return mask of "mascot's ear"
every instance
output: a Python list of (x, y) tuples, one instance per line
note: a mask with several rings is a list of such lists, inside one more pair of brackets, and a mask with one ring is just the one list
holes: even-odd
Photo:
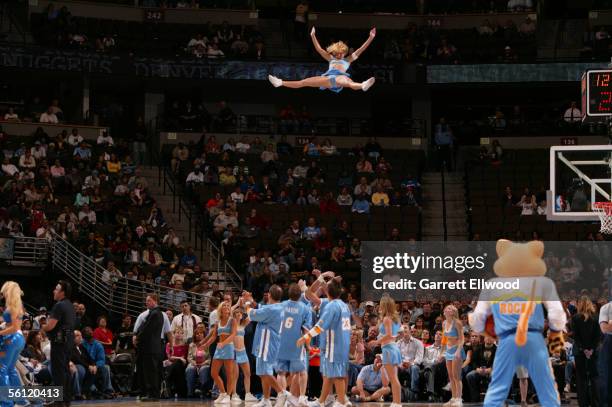
[(508, 249), (512, 246), (512, 242), (509, 240), (504, 239), (500, 239), (499, 241), (498, 239), (496, 246), (496, 250), (498, 257), (502, 257)]
[(529, 249), (537, 258), (542, 258), (542, 257), (544, 253), (544, 247), (543, 242), (539, 241), (531, 241), (527, 244)]

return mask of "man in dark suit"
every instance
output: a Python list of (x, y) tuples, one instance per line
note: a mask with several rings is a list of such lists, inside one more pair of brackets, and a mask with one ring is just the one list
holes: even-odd
[(71, 369), (76, 375), (74, 378), (74, 396), (78, 401), (88, 394), (95, 378), (96, 377), (91, 374), (90, 369), (95, 366), (95, 362), (92, 360), (87, 351), (82, 344), (83, 339), (80, 331), (76, 330), (74, 332), (74, 345), (70, 357)]
[[(146, 301), (147, 310), (140, 314), (137, 319), (134, 328), (133, 342), (136, 348), (137, 354), (137, 372), (140, 384), (141, 401), (155, 401), (159, 400), (160, 390), (161, 368), (163, 351), (162, 338), (165, 332), (164, 331), (165, 320), (163, 311), (159, 308), (157, 294), (147, 294)], [(172, 338), (169, 334), (170, 345), (172, 345)]]
[(495, 339), (489, 336), (484, 336), (484, 344), (477, 344), (472, 350), (472, 357), (471, 362), (472, 370), (467, 374), (466, 378), (469, 388), (469, 401), (476, 402), (480, 402), (480, 388), (483, 383), (487, 383), (490, 381), (493, 363), (496, 351)]

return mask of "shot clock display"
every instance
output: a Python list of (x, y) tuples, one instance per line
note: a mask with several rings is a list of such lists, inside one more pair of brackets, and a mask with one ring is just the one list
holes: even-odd
[(583, 75), (581, 83), (582, 93), (582, 102), (583, 116), (586, 115), (587, 117), (608, 116), (612, 115), (612, 69), (605, 69), (603, 70), (592, 70), (586, 71)]

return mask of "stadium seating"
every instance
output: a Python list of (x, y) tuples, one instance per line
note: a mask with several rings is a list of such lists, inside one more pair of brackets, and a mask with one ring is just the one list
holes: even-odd
[(472, 164), (466, 171), (466, 193), (468, 205), (470, 209), (472, 235), (477, 234), (481, 240), (495, 240), (503, 237), (513, 239), (531, 239), (535, 231), (542, 240), (553, 240), (572, 241), (585, 239), (588, 233), (595, 233), (600, 229), (598, 224), (566, 222), (548, 222), (545, 215), (521, 215), (521, 207), (505, 207), (501, 204), (505, 186), (509, 186), (519, 199), (526, 186), (542, 200), (542, 193), (547, 189), (549, 173), (549, 157), (548, 150), (509, 150), (504, 153), (503, 163), (496, 164), (484, 163)]
[[(311, 205), (301, 206), (294, 204), (289, 205), (258, 203), (244, 203), (239, 206), (239, 221), (243, 222), (244, 217), (253, 209), (270, 223), (270, 227), (262, 232), (260, 237), (245, 241), (239, 256), (233, 259), (235, 268), (245, 275), (244, 265), (248, 263), (249, 249), (276, 251), (278, 238), (295, 219), (303, 226), (310, 217), (314, 217), (320, 227), (325, 226), (331, 232), (344, 221), (348, 222), (352, 235), (362, 240), (386, 240), (394, 228), (399, 228), (402, 239), (420, 239), (420, 213), (418, 208), (413, 206), (372, 207), (369, 216), (352, 213), (350, 207), (341, 207), (341, 215), (322, 214), (319, 206)], [(339, 192), (338, 181), (342, 173), (352, 174), (354, 187), (361, 176), (367, 176), (370, 182), (374, 180), (375, 173), (361, 174), (355, 172), (356, 158), (348, 155), (348, 151), (340, 151), (341, 156), (321, 157), (313, 160), (309, 158), (308, 162), (317, 161), (325, 176), (325, 183), (321, 185), (305, 185), (308, 192), (312, 188), (317, 188), (320, 196), (332, 191), (335, 200)], [(412, 151), (389, 151), (383, 154), (393, 169), (389, 177), (394, 188), (398, 189), (402, 179), (410, 174), (418, 178), (423, 168), (424, 157), (422, 152)], [(206, 203), (218, 193), (227, 198), (234, 190), (235, 186), (201, 185), (194, 189), (194, 200), (200, 208), (205, 208)], [(264, 167), (258, 155), (249, 154), (232, 156), (232, 162), (236, 163), (239, 158), (244, 158), (251, 174), (255, 175), (257, 183), (261, 180), (260, 175)], [(278, 174), (284, 174), (286, 170), (299, 164), (304, 156), (300, 151), (290, 155), (280, 155)], [(343, 272), (345, 267), (349, 267), (348, 279), (355, 282), (359, 277), (358, 270), (354, 264), (334, 264), (334, 268)], [(192, 163), (186, 161), (179, 167), (177, 179), (184, 180), (193, 167)], [(220, 155), (208, 154), (206, 158), (206, 165), (221, 165)], [(312, 247), (305, 247), (308, 259), (308, 253), (313, 254)], [(293, 197), (297, 189), (287, 191)], [(214, 219), (209, 219), (209, 230)], [(172, 146), (167, 146), (164, 150), (169, 151)], [(308, 245), (312, 243), (301, 242)]]

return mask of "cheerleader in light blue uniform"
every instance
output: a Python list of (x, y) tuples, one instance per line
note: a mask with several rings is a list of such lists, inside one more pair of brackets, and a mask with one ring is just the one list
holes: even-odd
[(442, 343), (447, 370), (451, 387), (452, 398), (443, 406), (458, 407), (462, 407), (462, 386), (461, 371), (463, 362), (466, 356), (463, 346), (464, 340), (463, 327), (458, 313), (458, 309), (453, 305), (449, 305), (444, 308), (443, 314), (445, 319), (442, 324), (443, 330), (443, 336)]
[[(211, 364), (211, 375), (220, 392), (219, 396), (214, 402), (214, 404), (228, 404), (231, 402), (238, 403), (239, 397), (235, 392), (235, 384), (234, 375), (237, 375), (236, 367), (234, 341), (237, 331), (237, 321), (231, 317), (231, 308), (229, 303), (223, 301), (218, 308), (218, 321), (215, 325), (208, 341), (206, 342), (205, 347), (210, 346), (218, 337), (218, 342)], [(226, 375), (227, 389), (219, 373), (222, 366)]]
[[(241, 305), (242, 297), (233, 309), (232, 314), (234, 320), (238, 321), (236, 335), (234, 338), (234, 343), (236, 358), (236, 363), (243, 373), (243, 381), (245, 393), (245, 397), (244, 402), (249, 403), (257, 402), (258, 400), (250, 391), (250, 379), (251, 373), (249, 360), (244, 341), (245, 328), (250, 322), (249, 318), (246, 315), (243, 308), (239, 307)], [(238, 379), (238, 371), (235, 372), (234, 379), (235, 382), (234, 387), (235, 389)], [(235, 398), (237, 403), (238, 398)]]
[(380, 301), (379, 310), (380, 318), (382, 318), (382, 323), (379, 328), (379, 336), (375, 343), (381, 345), (382, 349), (382, 362), (390, 382), (391, 386), (393, 400), (390, 407), (401, 407), (401, 388), (398, 376), (398, 366), (402, 364), (402, 356), (396, 340), (401, 327), (400, 322), (400, 318), (396, 308), (395, 301), (389, 296), (385, 294)]
[(286, 81), (271, 75), (267, 77), (274, 87), (278, 87), (282, 86), (290, 88), (315, 87), (322, 89), (328, 89), (337, 93), (346, 87), (356, 90), (367, 91), (375, 82), (374, 76), (361, 83), (353, 81), (347, 71), (351, 63), (355, 61), (364, 52), (374, 39), (377, 31), (374, 27), (370, 32), (368, 38), (362, 46), (347, 57), (349, 50), (348, 46), (344, 42), (340, 41), (332, 44), (325, 50), (320, 46), (315, 34), (314, 26), (311, 31), (311, 37), (316, 50), (329, 64), (328, 70), (320, 76), (311, 77), (296, 81)]
[[(22, 321), (24, 313), (21, 297), (22, 293), (21, 289), (17, 283), (12, 281), (7, 281), (0, 290), (1, 295), (5, 298), (6, 308), (3, 314), (3, 318), (6, 324), (4, 329), (0, 331), (0, 386), (21, 387), (20, 379), (15, 367), (18, 358), (25, 345), (25, 340), (21, 328)], [(15, 402), (2, 399), (0, 402), (0, 406), (4, 407), (13, 406)]]

